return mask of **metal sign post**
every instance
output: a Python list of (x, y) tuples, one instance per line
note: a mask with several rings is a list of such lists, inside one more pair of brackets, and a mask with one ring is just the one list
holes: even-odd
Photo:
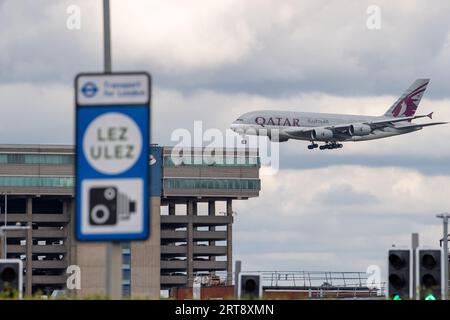
[(442, 280), (442, 299), (444, 300), (448, 300), (449, 296), (449, 269), (448, 242), (448, 221), (450, 217), (450, 214), (446, 213), (445, 214), (441, 214), (437, 215), (437, 217), (443, 219), (443, 250), (442, 259), (443, 263), (442, 267), (443, 271), (442, 270), (443, 275)]
[(103, 0), (104, 48), (104, 73), (79, 74), (75, 79), (76, 107), (76, 213), (75, 233), (78, 241), (107, 241), (106, 252), (106, 294), (113, 299), (122, 299), (122, 250), (121, 241), (144, 240), (149, 236), (149, 170), (148, 165), (150, 138), (150, 110), (151, 82), (150, 75), (144, 72), (112, 73), (111, 59), (110, 10), (109, 0)]
[(236, 260), (235, 263), (235, 267), (234, 284), (235, 288), (234, 289), (234, 294), (235, 298), (238, 297), (238, 285), (239, 285), (238, 281), (240, 272), (241, 272), (242, 264), (240, 260)]
[[(7, 194), (5, 191), (4, 196), (4, 225), (6, 228), (7, 224), (7, 216), (8, 212), (7, 205)], [(7, 236), (5, 232), (4, 236), (3, 251), (3, 258), (6, 259), (7, 259)]]
[[(118, 266), (122, 264), (122, 247), (120, 242), (108, 242), (106, 248), (106, 277), (105, 281), (106, 287), (106, 294), (113, 299), (120, 299), (122, 296), (122, 284), (121, 286), (122, 278), (121, 270)], [(112, 71), (110, 30), (110, 7), (109, 0), (103, 0), (103, 4), (104, 46), (104, 69), (105, 73), (111, 73)]]
[(415, 276), (417, 271), (416, 254), (417, 249), (419, 246), (419, 234), (417, 233), (412, 233), (411, 239), (412, 259), (412, 270), (411, 268), (412, 276), (412, 286), (411, 284), (412, 290), (412, 299), (414, 300), (418, 299), (418, 292), (417, 281)]

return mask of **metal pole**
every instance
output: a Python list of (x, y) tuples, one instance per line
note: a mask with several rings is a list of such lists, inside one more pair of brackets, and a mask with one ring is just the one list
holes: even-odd
[(416, 261), (416, 251), (419, 246), (419, 234), (417, 233), (412, 233), (411, 239), (412, 257), (412, 298), (413, 300), (418, 299), (418, 290), (416, 282), (416, 272), (417, 268)]
[(444, 214), (437, 215), (437, 217), (443, 219), (443, 258), (442, 256), (443, 262), (443, 277), (442, 300), (448, 300), (449, 291), (448, 288), (449, 274), (448, 251), (448, 219), (450, 216), (450, 214), (446, 213)]
[(444, 238), (443, 248), (444, 252), (444, 289), (443, 293), (444, 297), (444, 300), (448, 300), (449, 296), (449, 263), (448, 258), (449, 260), (448, 253), (448, 221), (449, 215), (446, 215), (444, 219), (444, 224), (443, 228)]
[(236, 300), (238, 297), (238, 286), (240, 285), (239, 280), (239, 275), (241, 272), (241, 262), (242, 261), (238, 260), (236, 261), (235, 262), (235, 277), (234, 281), (235, 287), (234, 293)]
[[(7, 226), (7, 194), (5, 191), (4, 196), (4, 204), (5, 208), (4, 213), (4, 226)], [(4, 236), (4, 244), (3, 255), (4, 259), (7, 259), (7, 235), (5, 231)]]
[(111, 51), (110, 30), (110, 9), (109, 0), (103, 0), (103, 11), (104, 33), (104, 72), (109, 73), (112, 71), (111, 56)]
[(120, 300), (122, 297), (122, 247), (120, 242), (108, 242), (106, 250), (106, 288), (107, 294), (111, 299), (116, 300)]
[[(106, 294), (114, 300), (118, 300), (122, 298), (122, 247), (120, 242), (108, 242), (106, 250)], [(110, 23), (110, 5), (109, 0), (103, 0), (104, 49), (104, 73), (112, 73), (111, 52)]]

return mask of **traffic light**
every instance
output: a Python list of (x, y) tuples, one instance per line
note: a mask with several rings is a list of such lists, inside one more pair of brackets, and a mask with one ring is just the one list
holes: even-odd
[(10, 298), (18, 297), (21, 298), (22, 296), (22, 290), (23, 276), (22, 272), (23, 268), (22, 261), (19, 259), (0, 259), (0, 294)]
[(418, 268), (417, 277), (417, 282), (419, 293), (419, 300), (440, 300), (442, 297), (442, 266), (441, 268), (442, 260), (442, 251), (439, 249), (417, 249), (417, 264)]
[(262, 297), (262, 288), (261, 275), (252, 273), (246, 274), (240, 273), (239, 275), (238, 290), (238, 294), (239, 298), (250, 299), (258, 299)]
[(387, 297), (388, 299), (397, 300), (412, 299), (412, 257), (411, 250), (407, 249), (393, 249), (388, 251), (388, 288)]

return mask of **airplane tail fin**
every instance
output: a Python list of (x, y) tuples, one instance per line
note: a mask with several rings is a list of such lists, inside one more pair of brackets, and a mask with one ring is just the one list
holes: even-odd
[(390, 117), (405, 117), (414, 116), (423, 95), (426, 89), (430, 79), (417, 79), (400, 97), (386, 112), (383, 116)]

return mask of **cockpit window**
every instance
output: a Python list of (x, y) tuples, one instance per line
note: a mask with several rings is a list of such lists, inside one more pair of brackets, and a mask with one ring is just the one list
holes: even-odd
[(244, 120), (240, 118), (235, 121), (243, 122), (242, 121)]

